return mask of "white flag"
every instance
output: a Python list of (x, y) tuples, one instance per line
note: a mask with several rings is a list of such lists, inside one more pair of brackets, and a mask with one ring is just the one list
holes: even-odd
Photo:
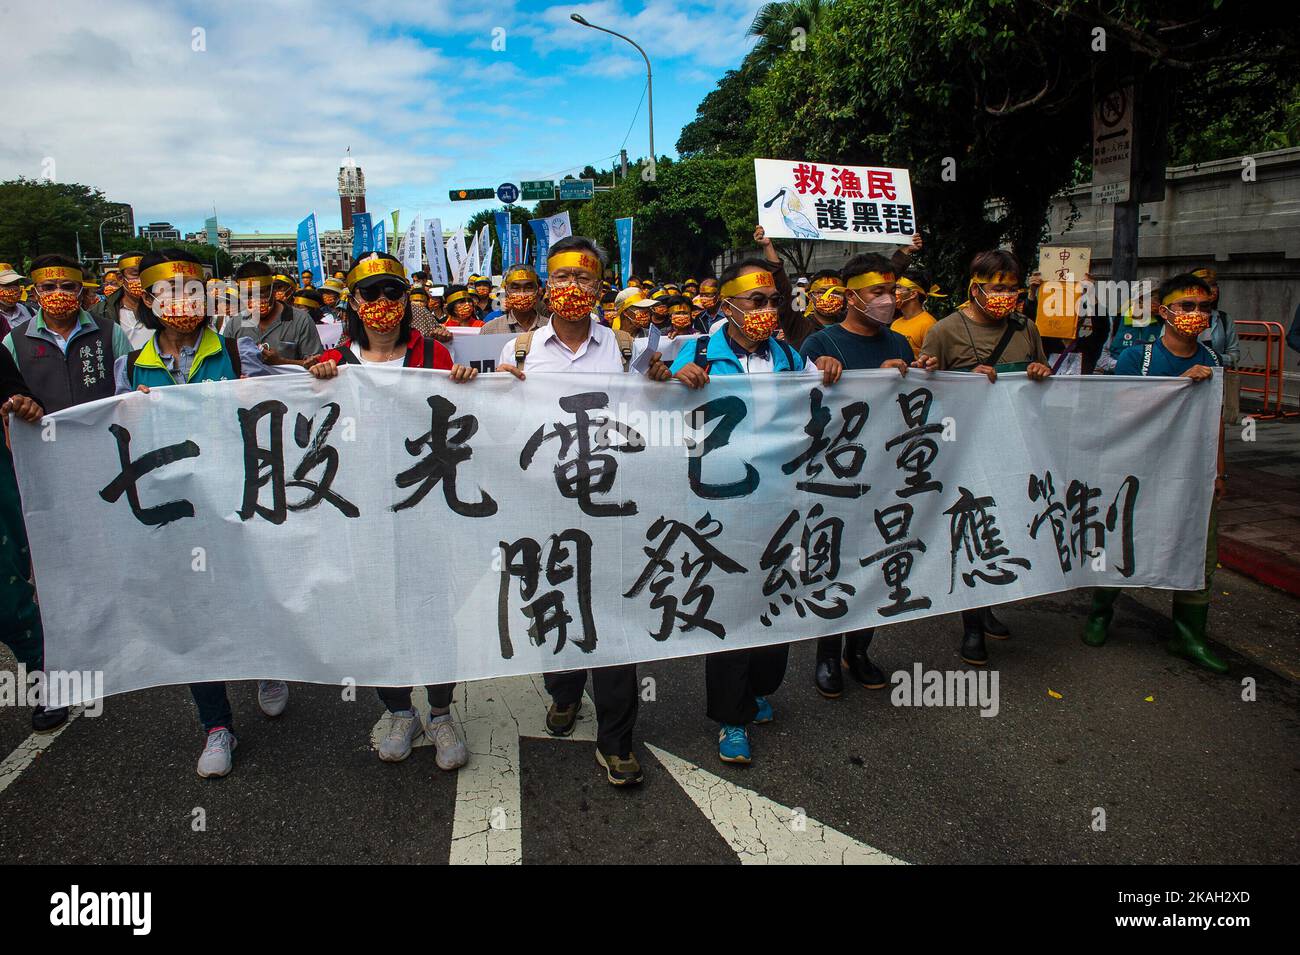
[(470, 275), (479, 272), (479, 261), (480, 257), (479, 248), (479, 238), (475, 233), (471, 242), (463, 267), (463, 276), (458, 280), (463, 284), (467, 283)]
[(425, 220), (425, 253), (428, 259), (428, 268), (431, 280), (436, 285), (448, 285), (448, 277), (442, 231), (440, 219)]
[(421, 218), (417, 215), (410, 223), (404, 235), (402, 253), (400, 257), (407, 272), (408, 276), (422, 269), (421, 228)]
[(463, 283), (466, 257), (465, 239), (463, 227), (458, 227), (453, 235), (446, 240), (446, 251), (451, 274), (451, 280), (456, 283)]

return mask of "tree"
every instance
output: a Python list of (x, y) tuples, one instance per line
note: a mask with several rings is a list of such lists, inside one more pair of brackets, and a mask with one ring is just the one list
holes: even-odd
[(910, 168), (920, 224), (930, 238), (925, 259), (947, 284), (963, 281), (971, 253), (1006, 241), (1026, 260), (1042, 239), (1051, 198), (1088, 175), (1092, 103), (1096, 93), (1125, 83), (1136, 86), (1146, 131), (1158, 145), (1166, 141), (1164, 124), (1191, 126), (1219, 115), (1218, 87), (1232, 88), (1246, 105), (1294, 99), (1295, 81), (1275, 64), (1296, 58), (1299, 32), (1279, 30), (1276, 23), (1225, 9), (1220, 0), (1120, 0), (1103, 5), (1091, 0), (967, 0), (960, 5), (918, 0), (837, 0), (821, 4), (804, 52), (777, 52), (763, 81), (749, 90), (749, 133), (757, 155)]
[[(100, 222), (118, 212), (100, 192), (86, 185), (21, 178), (0, 183), (0, 258), (16, 264), (23, 263), (40, 254), (57, 252), (76, 257), (79, 235), (83, 254), (97, 254)], [(107, 223), (106, 232), (111, 230), (112, 223)]]

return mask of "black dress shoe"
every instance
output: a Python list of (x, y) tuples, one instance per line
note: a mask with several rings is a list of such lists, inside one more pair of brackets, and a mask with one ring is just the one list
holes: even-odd
[(981, 610), (983, 629), (986, 636), (998, 639), (1006, 639), (1011, 636), (1011, 632), (1007, 626), (995, 616), (991, 607), (986, 607)]
[(48, 709), (42, 705), (38, 705), (33, 709), (32, 718), (32, 728), (35, 733), (48, 733), (55, 730), (66, 722), (69, 714), (69, 707), (63, 707)]
[(837, 699), (843, 694), (843, 681), (839, 662), (838, 637), (833, 638), (832, 652), (828, 653), (824, 652), (823, 643), (827, 638), (819, 642), (815, 674), (815, 685), (818, 692), (827, 699)]
[(868, 632), (866, 635), (851, 635), (846, 641), (843, 663), (844, 668), (848, 670), (852, 679), (867, 689), (881, 689), (889, 684), (885, 675), (870, 659), (867, 652), (871, 641), (871, 636)]

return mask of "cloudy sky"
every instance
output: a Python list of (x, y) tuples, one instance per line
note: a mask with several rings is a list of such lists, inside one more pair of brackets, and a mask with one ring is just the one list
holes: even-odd
[(137, 224), (165, 219), (185, 231), (199, 230), (215, 204), (221, 223), (237, 231), (291, 231), (306, 213), (316, 211), (321, 229), (338, 228), (337, 171), (347, 146), (367, 176), (367, 207), (378, 214), (400, 208), (403, 225), (417, 212), (454, 225), (492, 203), (448, 203), (448, 189), (552, 178), (609, 162), (625, 142), (631, 159), (648, 154), (645, 103), (633, 122), (644, 88), (644, 63), (630, 44), (570, 22), (570, 12), (634, 38), (647, 50), (653, 64), (656, 150), (668, 155), (700, 100), (753, 44), (744, 36), (761, 0), (603, 0), (593, 3), (555, 4), (537, 0), (453, 3), (448, 0), (396, 0), (356, 6), (293, 0), (186, 2), (182, 0), (26, 0), (1, 5), (8, 119), (0, 135), (0, 179), (43, 176), (89, 184), (133, 206)]

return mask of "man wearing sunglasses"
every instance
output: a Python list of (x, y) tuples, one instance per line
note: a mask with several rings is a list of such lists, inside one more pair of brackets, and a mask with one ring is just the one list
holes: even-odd
[(255, 261), (241, 264), (234, 273), (241, 297), (241, 312), (228, 318), (221, 334), (228, 338), (250, 338), (258, 346), (267, 362), (273, 364), (289, 363), (307, 367), (323, 350), (315, 324), (307, 312), (277, 297), (279, 290), (288, 280), (281, 276), (279, 282), (267, 264)]
[[(820, 373), (824, 385), (829, 386), (840, 378), (842, 363), (826, 354), (809, 363), (788, 343), (775, 339), (785, 298), (779, 290), (769, 261), (750, 258), (732, 264), (721, 275), (720, 299), (727, 324), (683, 347), (670, 369), (655, 356), (648, 373), (653, 380), (666, 381), (671, 377), (694, 389), (706, 386), (712, 374), (725, 375), (765, 372)], [(788, 659), (788, 644), (712, 653), (705, 660), (707, 711), (709, 718), (721, 724), (718, 739), (719, 757), (723, 762), (747, 764), (752, 760), (747, 724), (771, 722), (774, 713), (767, 697), (781, 686)]]
[[(1184, 377), (1196, 383), (1212, 380), (1216, 367), (1223, 367), (1217, 353), (1197, 339), (1209, 328), (1214, 302), (1212, 289), (1206, 281), (1194, 274), (1182, 274), (1164, 281), (1156, 292), (1156, 313), (1163, 321), (1163, 331), (1155, 341), (1127, 348), (1118, 358), (1114, 374), (1150, 377)], [(1229, 667), (1205, 645), (1212, 580), (1217, 563), (1217, 511), (1226, 483), (1223, 422), (1221, 415), (1218, 428), (1217, 470), (1207, 532), (1204, 586), (1196, 591), (1175, 591), (1172, 598), (1173, 636), (1165, 646), (1168, 652), (1218, 674), (1226, 673)], [(1093, 603), (1082, 639), (1087, 645), (1099, 647), (1105, 643), (1119, 589), (1098, 587), (1093, 593)]]

